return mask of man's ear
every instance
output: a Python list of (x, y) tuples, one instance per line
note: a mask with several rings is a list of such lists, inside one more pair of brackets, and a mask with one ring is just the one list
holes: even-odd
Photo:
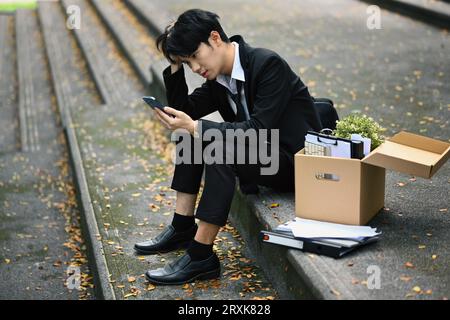
[(218, 46), (220, 46), (222, 42), (222, 40), (219, 33), (218, 32), (213, 30), (214, 31), (211, 31), (210, 35), (210, 39), (212, 43), (214, 43)]

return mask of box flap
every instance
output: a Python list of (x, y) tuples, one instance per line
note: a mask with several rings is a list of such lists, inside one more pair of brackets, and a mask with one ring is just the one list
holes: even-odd
[(432, 177), (437, 170), (447, 161), (450, 155), (450, 144), (445, 142), (406, 132), (400, 132), (377, 148), (361, 161), (369, 164), (409, 174), (426, 178)]

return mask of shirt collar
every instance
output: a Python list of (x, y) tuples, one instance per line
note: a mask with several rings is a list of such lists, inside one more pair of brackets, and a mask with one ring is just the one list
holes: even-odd
[(239, 80), (243, 82), (245, 82), (245, 78), (244, 71), (241, 64), (240, 59), (239, 49), (239, 45), (237, 42), (233, 42), (233, 43), (235, 46), (235, 53), (233, 67), (231, 77), (233, 79)]
[(235, 46), (235, 52), (233, 66), (231, 77), (230, 76), (220, 75), (217, 76), (216, 81), (223, 85), (227, 87), (230, 87), (233, 80), (238, 80), (244, 82), (245, 82), (245, 75), (240, 60), (239, 49), (239, 45), (236, 41), (231, 43)]

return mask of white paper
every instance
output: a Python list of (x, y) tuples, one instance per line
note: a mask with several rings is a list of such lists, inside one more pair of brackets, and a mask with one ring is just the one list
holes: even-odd
[(352, 226), (318, 221), (306, 219), (296, 218), (295, 221), (291, 221), (286, 224), (279, 226), (280, 230), (291, 230), (295, 237), (306, 238), (336, 238), (362, 240), (368, 237), (373, 237), (382, 234), (369, 226)]

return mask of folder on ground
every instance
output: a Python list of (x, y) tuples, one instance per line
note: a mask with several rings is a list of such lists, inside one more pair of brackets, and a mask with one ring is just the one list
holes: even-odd
[(381, 233), (370, 227), (360, 226), (351, 226), (304, 219), (297, 218), (279, 226), (272, 231), (261, 231), (261, 238), (263, 242), (281, 245), (305, 251), (335, 258), (339, 258), (348, 253), (364, 245), (378, 241)]

